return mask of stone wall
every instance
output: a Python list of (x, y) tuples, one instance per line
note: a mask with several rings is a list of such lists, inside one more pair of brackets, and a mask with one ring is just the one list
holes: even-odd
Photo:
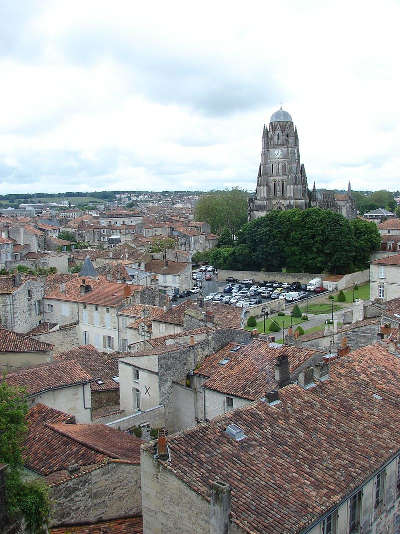
[(83, 523), (91, 523), (96, 521), (135, 515), (141, 513), (140, 466), (118, 461), (114, 461), (85, 475), (74, 478), (59, 485), (51, 486), (51, 498), (53, 502), (53, 509), (51, 517), (51, 526), (62, 525), (69, 525)]
[(244, 271), (222, 270), (218, 270), (218, 281), (224, 281), (228, 277), (232, 277), (240, 280), (247, 279), (254, 279), (255, 281), (274, 280), (281, 282), (291, 282), (298, 281), (302, 283), (308, 283), (311, 279), (319, 277), (323, 279), (324, 274), (300, 273), (270, 272), (258, 271)]
[(76, 325), (71, 326), (62, 328), (51, 332), (33, 336), (37, 340), (52, 344), (54, 345), (54, 352), (63, 352), (69, 350), (74, 347), (77, 347), (81, 345), (79, 342)]
[(164, 406), (157, 406), (153, 408), (145, 411), (136, 412), (122, 417), (120, 413), (117, 417), (116, 415), (104, 417), (96, 421), (104, 424), (118, 430), (125, 431), (142, 424), (150, 424), (151, 428), (160, 428), (166, 426), (165, 413)]
[(92, 410), (94, 410), (108, 406), (115, 406), (119, 405), (119, 388), (114, 390), (104, 391), (91, 390), (91, 398)]
[(341, 344), (342, 339), (346, 337), (347, 343), (351, 350), (353, 350), (368, 345), (373, 344), (377, 342), (377, 334), (379, 330), (379, 324), (372, 324), (337, 333), (333, 335), (328, 335), (304, 342), (299, 337), (299, 344), (303, 347), (329, 351), (331, 347), (332, 338), (334, 341), (334, 348), (338, 348)]
[[(207, 499), (196, 493), (179, 479), (153, 459), (150, 453), (146, 450), (141, 453), (141, 479), (143, 503), (143, 534), (168, 533), (191, 534), (210, 534), (210, 505)], [(243, 530), (231, 523), (228, 534), (244, 534)], [(215, 473), (215, 479), (219, 474)]]
[(10, 294), (5, 294), (0, 296), (0, 315), (1, 325), (6, 328), (21, 333), (26, 333), (36, 327), (43, 318), (42, 309), (42, 301), (44, 293), (44, 283), (43, 279), (28, 279), (18, 287)]
[(355, 284), (360, 285), (369, 282), (370, 276), (369, 269), (365, 270), (347, 274), (342, 277), (338, 282), (338, 289), (339, 291), (344, 289), (353, 287)]

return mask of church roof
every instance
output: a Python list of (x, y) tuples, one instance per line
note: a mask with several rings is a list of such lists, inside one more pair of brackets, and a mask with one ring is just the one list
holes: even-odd
[(88, 277), (97, 278), (98, 274), (94, 268), (89, 256), (86, 256), (85, 260), (81, 269), (79, 276), (84, 277)]
[(286, 111), (281, 108), (283, 107), (280, 107), (280, 109), (273, 113), (271, 117), (270, 122), (285, 122), (289, 121), (292, 122), (292, 118), (290, 114)]

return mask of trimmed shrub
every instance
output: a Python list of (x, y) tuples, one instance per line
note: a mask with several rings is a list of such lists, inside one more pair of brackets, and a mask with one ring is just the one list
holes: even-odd
[(302, 315), (302, 320), (307, 321), (308, 321), (308, 316), (306, 315)]
[(298, 326), (295, 331), (296, 333), (297, 331), (299, 336), (300, 336), (304, 334), (304, 329), (300, 326)]
[(285, 316), (285, 313), (281, 311), (280, 311), (276, 314), (279, 316)]
[(296, 304), (293, 309), (291, 313), (292, 317), (300, 318), (302, 317), (302, 313), (298, 305)]
[(247, 326), (250, 327), (256, 327), (256, 318), (254, 316), (250, 316), (247, 321)]
[(278, 323), (272, 322), (270, 323), (268, 330), (274, 332), (278, 332), (282, 329), (281, 328)]
[(337, 297), (337, 301), (340, 302), (345, 302), (346, 300), (345, 294), (344, 294), (343, 290), (341, 290), (338, 295)]

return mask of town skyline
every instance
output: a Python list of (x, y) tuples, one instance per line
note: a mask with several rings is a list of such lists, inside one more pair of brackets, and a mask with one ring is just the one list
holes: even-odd
[[(146, 183), (146, 190), (204, 190), (241, 187), (249, 191), (255, 190), (262, 128), (281, 104), (292, 116), (301, 138), (300, 151), (311, 183), (315, 180), (321, 188), (345, 190), (349, 179), (354, 190), (397, 189), (398, 177), (398, 103), (395, 88), (398, 75), (391, 67), (396, 60), (395, 23), (399, 14), (399, 4), (386, 0), (378, 9), (360, 2), (331, 6), (310, 2), (300, 5), (290, 1), (279, 4), (252, 2), (246, 13), (222, 1), (210, 18), (207, 1), (200, 12), (190, 5), (183, 10), (177, 2), (153, 9), (120, 1), (117, 9), (104, 2), (67, 3), (26, 1), (2, 7), (0, 64), (5, 82), (0, 91), (0, 182), (3, 193), (111, 190), (136, 190)], [(362, 10), (364, 25), (355, 24)]]

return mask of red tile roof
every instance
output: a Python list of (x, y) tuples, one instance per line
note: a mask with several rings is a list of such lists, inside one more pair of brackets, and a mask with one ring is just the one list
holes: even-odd
[(54, 355), (55, 361), (68, 361), (73, 360), (79, 363), (82, 369), (94, 378), (91, 384), (91, 391), (106, 391), (119, 389), (119, 384), (113, 380), (113, 376), (118, 376), (118, 359), (113, 354), (103, 353), (99, 352), (93, 345), (85, 345), (60, 353)]
[(378, 227), (381, 230), (394, 229), (399, 230), (400, 228), (400, 219), (398, 218), (390, 218), (379, 224)]
[(92, 378), (88, 373), (86, 373), (78, 363), (74, 361), (61, 361), (33, 368), (23, 369), (6, 375), (6, 381), (11, 385), (25, 388), (28, 395), (35, 395), (44, 391), (81, 384), (89, 382)]
[(93, 524), (82, 525), (78, 526), (58, 527), (50, 529), (50, 534), (143, 534), (143, 521), (142, 516), (137, 516), (135, 517), (103, 521)]
[(191, 308), (196, 306), (195, 303), (190, 300), (187, 300), (182, 303), (178, 305), (173, 306), (162, 314), (155, 320), (159, 322), (166, 323), (174, 324), (183, 326), (184, 312), (185, 314), (186, 309)]
[(80, 302), (90, 304), (95, 304), (103, 306), (116, 306), (120, 305), (135, 292), (135, 286), (122, 283), (106, 282), (99, 287), (81, 296)]
[(372, 262), (373, 264), (388, 265), (400, 265), (400, 254), (390, 256), (386, 257), (375, 260)]
[(150, 273), (163, 274), (175, 275), (180, 273), (186, 269), (189, 263), (168, 261), (166, 266), (164, 260), (153, 260), (145, 264), (145, 271)]
[[(119, 460), (130, 463), (138, 464), (140, 460), (140, 448), (142, 440), (128, 434), (100, 424), (88, 425), (77, 425), (74, 418), (70, 415), (48, 407), (42, 404), (38, 404), (30, 409), (27, 419), (28, 423), (28, 433), (24, 443), (26, 454), (24, 462), (25, 466), (45, 477), (48, 483), (56, 484), (97, 468), (114, 460)], [(78, 466), (77, 470), (71, 473), (67, 470), (71, 466)]]
[(53, 350), (54, 346), (48, 343), (42, 342), (35, 339), (24, 334), (17, 333), (0, 327), (0, 352), (13, 352), (17, 353), (34, 352), (48, 352)]
[(80, 302), (82, 298), (81, 292), (81, 287), (84, 279), (86, 285), (90, 285), (94, 290), (99, 287), (104, 287), (104, 285), (108, 283), (105, 277), (100, 276), (96, 279), (79, 277), (79, 274), (54, 274), (46, 277), (45, 298), (65, 301)]
[[(210, 481), (218, 479), (232, 486), (232, 520), (248, 533), (278, 534), (284, 532), (298, 533), (320, 520), (322, 515), (348, 498), (349, 494), (369, 479), (387, 461), (399, 453), (400, 445), (398, 392), (400, 387), (400, 360), (378, 345), (361, 348), (331, 364), (331, 378), (306, 391), (295, 384), (279, 390), (281, 402), (273, 407), (262, 400), (219, 417), (210, 422), (168, 438), (170, 458), (168, 462), (161, 462), (166, 469), (208, 500), (210, 496)], [(246, 437), (238, 442), (226, 434), (225, 427), (234, 423), (242, 429)], [(145, 446), (146, 450), (152, 455), (151, 446)]]
[[(275, 375), (275, 366), (278, 356), (284, 354), (288, 356), (290, 374), (294, 372), (311, 358), (316, 355), (318, 351), (292, 346), (271, 347), (267, 341), (257, 339), (243, 346), (233, 343), (207, 358), (194, 373), (212, 377), (204, 383), (204, 387), (226, 394), (232, 395), (250, 400), (255, 400), (264, 396), (266, 391), (276, 388)], [(223, 366), (219, 362), (225, 359), (229, 360)], [(233, 347), (241, 347), (237, 352), (232, 352)]]

